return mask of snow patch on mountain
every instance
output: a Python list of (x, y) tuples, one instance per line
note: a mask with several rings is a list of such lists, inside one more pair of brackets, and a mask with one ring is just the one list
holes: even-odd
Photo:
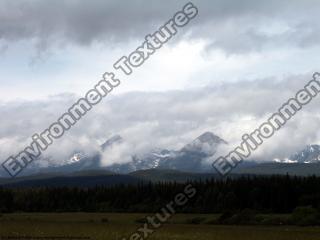
[(288, 158), (282, 159), (274, 159), (275, 162), (288, 163), (320, 163), (320, 145), (307, 145), (306, 148), (298, 152), (297, 152)]
[(298, 163), (298, 161), (296, 160), (292, 160), (287, 158), (283, 159), (281, 159), (275, 158), (274, 161), (278, 163)]

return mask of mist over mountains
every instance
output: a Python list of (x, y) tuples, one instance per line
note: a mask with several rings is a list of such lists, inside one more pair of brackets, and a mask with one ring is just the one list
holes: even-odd
[[(211, 132), (205, 132), (178, 150), (158, 148), (154, 148), (149, 151), (142, 153), (131, 152), (129, 156), (130, 160), (123, 163), (112, 163), (104, 166), (103, 161), (107, 161), (109, 156), (111, 157), (117, 148), (121, 148), (123, 144), (126, 144), (126, 140), (119, 135), (115, 135), (108, 139), (100, 145), (99, 151), (93, 152), (88, 152), (80, 149), (71, 153), (69, 158), (65, 160), (62, 164), (40, 168), (35, 165), (27, 168), (24, 175), (32, 175), (42, 173), (48, 174), (52, 173), (65, 174), (72, 174), (78, 172), (86, 173), (91, 172), (105, 174), (106, 171), (116, 174), (126, 174), (138, 171), (145, 170), (156, 169), (162, 171), (173, 170), (181, 172), (198, 173), (216, 173), (211, 164), (216, 157), (218, 150), (231, 148), (227, 141)], [(291, 168), (295, 164), (299, 164), (299, 168), (306, 168), (306, 164), (316, 164), (320, 163), (320, 145), (308, 145), (306, 148), (283, 159), (277, 158), (262, 162), (251, 160), (246, 160), (233, 172), (243, 174), (249, 173), (251, 174), (260, 173), (272, 174), (277, 166), (282, 166), (282, 172), (284, 165)], [(312, 174), (312, 168), (306, 172)], [(41, 161), (44, 159), (39, 159), (35, 161)]]
[[(251, 131), (263, 121), (294, 92), (309, 75), (302, 75), (279, 81), (273, 79), (242, 82), (238, 83), (226, 83), (218, 87), (210, 87), (191, 90), (144, 93), (139, 92), (110, 96), (110, 99), (98, 105), (96, 111), (80, 121), (78, 125), (44, 152), (40, 161), (36, 161), (26, 169), (26, 174), (36, 173), (38, 169), (55, 168), (65, 165), (72, 169), (72, 163), (78, 162), (80, 158), (92, 159), (83, 163), (85, 169), (89, 165), (96, 165), (104, 168), (113, 166), (119, 172), (126, 172), (130, 169), (152, 168), (158, 160), (157, 155), (163, 157), (167, 154), (176, 154), (195, 139), (207, 131), (211, 131), (229, 144), (218, 145), (230, 151), (234, 146), (238, 145), (243, 134)], [(59, 95), (40, 101), (13, 103), (0, 105), (0, 117), (1, 121), (0, 134), (0, 158), (4, 161), (10, 156), (16, 154), (30, 142), (30, 136), (49, 126), (77, 97), (72, 95)], [(318, 100), (299, 113), (299, 117), (289, 121), (285, 127), (258, 149), (249, 160), (259, 162), (271, 161), (275, 159), (290, 159), (293, 154), (304, 149), (307, 144), (319, 144), (319, 135), (315, 130), (319, 121), (320, 115), (315, 114)], [(179, 165), (185, 169), (199, 170), (199, 164), (191, 159), (188, 167)], [(201, 162), (208, 165), (204, 168), (212, 170), (210, 164), (214, 159), (203, 158)], [(122, 143), (106, 149), (110, 142), (118, 140), (122, 138)], [(0, 170), (0, 176), (7, 176), (5, 172)], [(188, 155), (192, 158), (196, 156), (191, 151)], [(41, 114), (35, 116), (34, 109)], [(167, 167), (174, 167), (167, 161)]]
[(292, 155), (288, 158), (282, 159), (275, 159), (275, 162), (290, 163), (307, 163), (305, 164), (312, 163), (320, 163), (320, 146), (318, 145), (307, 145), (306, 148)]
[(110, 165), (104, 166), (102, 162), (102, 157), (108, 156), (108, 152), (112, 153), (114, 148), (121, 148), (121, 145), (127, 142), (119, 135), (115, 135), (100, 145), (100, 151), (92, 154), (89, 154), (82, 151), (74, 152), (66, 162), (59, 166), (54, 166), (41, 169), (41, 171), (48, 172), (71, 172), (87, 170), (97, 170), (102, 169), (111, 171), (117, 173), (127, 173), (139, 170), (154, 169), (169, 169), (192, 172), (208, 172), (212, 171), (209, 163), (205, 164), (205, 159), (213, 156), (221, 145), (227, 145), (227, 142), (211, 132), (206, 132), (187, 144), (179, 150), (175, 150), (156, 148), (141, 154), (131, 153), (129, 162), (121, 163), (115, 163)]
[[(156, 182), (180, 182), (204, 180), (213, 178), (218, 179), (223, 178), (213, 168), (211, 164), (216, 155), (221, 153), (219, 149), (230, 148), (230, 144), (220, 137), (211, 132), (205, 132), (192, 141), (188, 143), (178, 150), (156, 148), (142, 154), (131, 153), (130, 157), (130, 161), (123, 163), (115, 163), (105, 166), (102, 159), (112, 153), (114, 148), (118, 148), (127, 141), (119, 135), (115, 135), (108, 139), (100, 145), (99, 151), (92, 153), (80, 150), (74, 151), (62, 164), (39, 168), (32, 164), (24, 173), (16, 178), (0, 178), (0, 185), (10, 187), (80, 187), (113, 186), (121, 184), (126, 184), (133, 185), (141, 183)], [(279, 158), (268, 161), (262, 162), (250, 160), (245, 160), (234, 169), (228, 177), (235, 178), (245, 175), (286, 175), (305, 176), (316, 175), (320, 176), (320, 145), (308, 145), (306, 148), (291, 155), (290, 157), (282, 159)], [(39, 159), (35, 161), (42, 161), (45, 159)]]

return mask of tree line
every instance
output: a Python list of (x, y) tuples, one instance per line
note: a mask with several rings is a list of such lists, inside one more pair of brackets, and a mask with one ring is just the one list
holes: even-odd
[(290, 213), (299, 206), (309, 206), (315, 209), (320, 209), (320, 177), (313, 176), (307, 177), (273, 176), (268, 176), (253, 177), (245, 176), (247, 177), (220, 179), (214, 179), (182, 183), (173, 182), (143, 183), (132, 185), (118, 185), (110, 187), (98, 186), (91, 188), (48, 187), (34, 188), (0, 188), (0, 212), (91, 212), (155, 212), (174, 199), (174, 197), (177, 193), (182, 192), (186, 184), (192, 184), (197, 190), (196, 196), (191, 199), (186, 206), (177, 209), (178, 212), (189, 213), (221, 213), (229, 211), (240, 211), (246, 209), (251, 209), (260, 213)]

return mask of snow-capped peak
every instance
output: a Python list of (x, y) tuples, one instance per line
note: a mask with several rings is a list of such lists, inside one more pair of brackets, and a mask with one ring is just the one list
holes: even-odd
[(290, 163), (320, 163), (320, 146), (318, 145), (307, 145), (306, 148), (298, 152), (297, 152), (288, 158), (282, 159), (274, 159), (275, 162)]

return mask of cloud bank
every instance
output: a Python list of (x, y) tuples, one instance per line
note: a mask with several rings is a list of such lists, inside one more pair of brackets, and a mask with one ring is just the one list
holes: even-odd
[[(125, 144), (111, 151), (109, 156), (104, 156), (105, 165), (130, 161), (130, 154), (142, 154), (154, 148), (164, 148), (178, 150), (205, 131), (211, 131), (230, 143), (227, 150), (239, 144), (242, 135), (255, 129), (274, 112), (311, 78), (312, 74), (289, 77), (280, 81), (275, 79), (263, 79), (224, 84), (217, 86), (184, 91), (152, 92), (135, 92), (111, 97), (97, 106), (61, 139), (59, 140), (45, 152), (44, 156), (48, 161), (40, 164), (62, 164), (75, 151), (95, 152), (99, 150), (99, 145), (112, 136), (118, 134), (125, 140)], [(3, 161), (10, 155), (23, 148), (29, 141), (33, 133), (40, 132), (52, 122), (77, 98), (69, 93), (51, 97), (44, 101), (12, 102), (0, 105), (0, 117), (1, 121), (0, 132), (0, 156)], [(316, 131), (320, 116), (317, 109), (320, 99), (316, 99), (300, 112), (282, 129), (270, 139), (253, 154), (252, 159), (263, 161), (272, 159), (276, 157), (285, 157), (304, 148), (306, 144), (320, 143), (319, 133)]]

